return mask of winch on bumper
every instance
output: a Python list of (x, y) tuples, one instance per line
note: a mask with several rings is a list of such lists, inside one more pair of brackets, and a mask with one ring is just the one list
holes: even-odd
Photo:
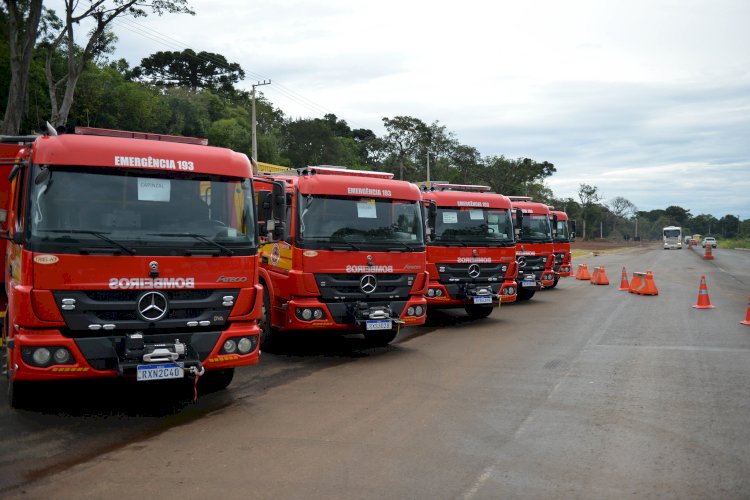
[(390, 330), (396, 326), (406, 323), (400, 319), (398, 315), (394, 313), (389, 305), (370, 305), (366, 302), (359, 301), (350, 305), (357, 325), (364, 328), (366, 331), (379, 330)]
[(142, 331), (126, 335), (117, 354), (116, 363), (118, 373), (122, 376), (135, 373), (137, 381), (161, 379), (182, 378), (186, 372), (193, 375), (199, 375), (203, 373), (204, 369), (197, 354), (192, 347), (183, 343), (178, 338), (174, 342), (156, 343), (146, 343)]

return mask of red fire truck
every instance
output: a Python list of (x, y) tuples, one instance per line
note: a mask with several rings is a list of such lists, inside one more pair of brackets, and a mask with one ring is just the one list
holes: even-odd
[(516, 284), (517, 270), (510, 200), (502, 195), (491, 193), (489, 186), (463, 185), (433, 182), (423, 186), (422, 198), (428, 211), (428, 223), (427, 270), (430, 277), (426, 296), (428, 308), (452, 308), (463, 307), (470, 316), (481, 318), (488, 316), (499, 302), (513, 302), (516, 298)]
[(262, 342), (266, 342), (278, 331), (291, 330), (361, 332), (372, 345), (385, 345), (395, 338), (401, 325), (419, 325), (425, 322), (426, 291), (425, 250), (420, 194), (416, 185), (392, 179), (393, 174), (321, 166), (301, 168), (296, 175), (280, 173), (264, 175), (254, 178), (258, 196), (258, 211), (262, 234), (260, 278), (265, 290)]
[[(552, 232), (550, 217), (550, 212), (548, 206), (542, 203), (533, 202), (530, 197), (510, 196), (514, 211), (514, 226), (516, 230), (516, 259), (518, 266), (518, 287), (517, 300), (530, 300), (537, 290), (553, 286), (555, 277)], [(554, 216), (551, 224), (556, 226), (557, 222)]]
[(34, 381), (63, 380), (122, 376), (142, 381), (203, 376), (200, 384), (215, 389), (226, 387), (231, 381), (235, 367), (259, 362), (259, 318), (262, 306), (262, 288), (257, 284), (258, 254), (251, 166), (247, 156), (222, 148), (211, 147), (202, 139), (77, 127), (75, 134), (2, 138), (0, 177), (2, 237), (5, 241), (5, 313), (2, 336), (6, 354), (10, 404), (22, 407), (34, 394)]
[(571, 274), (571, 243), (575, 238), (575, 220), (569, 220), (567, 213), (555, 210), (550, 206), (550, 212), (553, 219), (556, 223), (553, 227), (553, 248), (555, 259), (554, 269), (555, 271), (555, 277), (554, 282), (549, 288), (553, 288), (557, 285), (560, 277), (569, 277)]

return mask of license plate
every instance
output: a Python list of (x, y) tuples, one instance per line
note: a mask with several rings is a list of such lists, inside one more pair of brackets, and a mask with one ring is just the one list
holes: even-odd
[(392, 320), (366, 320), (366, 330), (370, 331), (373, 330), (390, 330), (392, 327)]
[(487, 296), (489, 297), (474, 297), (473, 299), (473, 303), (476, 304), (491, 304), (492, 302), (492, 297)]
[(146, 365), (137, 365), (137, 381), (162, 380), (184, 378), (184, 372), (183, 368), (175, 364), (170, 363), (168, 364)]
[(534, 281), (527, 281), (525, 280), (521, 282), (521, 285), (524, 287), (536, 287), (536, 282)]

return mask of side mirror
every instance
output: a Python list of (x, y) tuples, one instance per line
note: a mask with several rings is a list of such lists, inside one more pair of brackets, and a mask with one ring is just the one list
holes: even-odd
[(285, 229), (286, 205), (286, 193), (284, 181), (275, 181), (272, 186), (272, 198), (271, 203), (272, 207), (271, 214), (272, 216), (270, 220), (273, 222), (273, 227), (268, 229), (273, 232), (274, 239), (281, 239), (284, 235)]
[(435, 229), (437, 216), (437, 204), (435, 200), (430, 200), (427, 209), (427, 225), (430, 236), (433, 234)]
[(520, 238), (522, 225), (523, 225), (523, 211), (518, 207), (515, 211), (515, 222), (514, 231), (516, 239)]
[(552, 217), (552, 234), (553, 238), (557, 236), (558, 232), (557, 228), (558, 224), (558, 218), (557, 214), (553, 214)]

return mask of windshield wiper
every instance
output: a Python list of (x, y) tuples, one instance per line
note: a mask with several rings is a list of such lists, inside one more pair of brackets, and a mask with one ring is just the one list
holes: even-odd
[(118, 247), (123, 250), (130, 255), (135, 255), (137, 251), (120, 243), (104, 235), (110, 233), (105, 233), (89, 230), (63, 229), (40, 229), (39, 232), (61, 233), (84, 234), (88, 234), (93, 235), (109, 243)]
[(348, 247), (356, 251), (359, 251), (360, 249), (359, 247), (348, 241), (342, 240), (338, 241), (331, 241), (330, 244), (329, 249), (336, 250), (335, 246), (338, 245), (348, 245)]
[(393, 241), (391, 242), (387, 242), (388, 245), (397, 244), (402, 245), (407, 249), (410, 251), (414, 251), (414, 247), (411, 246), (403, 242), (397, 241)]
[(191, 237), (214, 246), (218, 248), (227, 255), (230, 256), (234, 255), (234, 251), (222, 245), (215, 241), (210, 239), (203, 235), (195, 233), (149, 233), (148, 236), (175, 237)]

